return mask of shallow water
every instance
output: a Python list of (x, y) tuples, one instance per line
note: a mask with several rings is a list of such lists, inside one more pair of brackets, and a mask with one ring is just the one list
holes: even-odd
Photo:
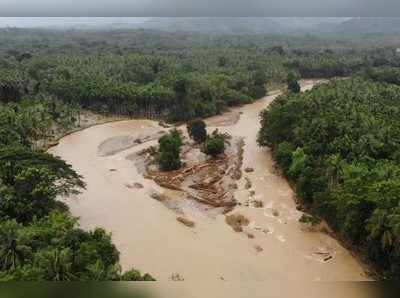
[[(151, 190), (164, 191), (152, 181), (144, 179), (138, 172), (133, 162), (125, 158), (152, 144), (156, 144), (155, 140), (129, 148), (109, 156), (99, 156), (97, 147), (107, 139), (125, 135), (151, 135), (163, 129), (156, 122), (148, 120), (131, 120), (95, 126), (63, 138), (50, 152), (61, 157), (71, 164), (84, 177), (88, 188), (77, 197), (66, 199), (73, 215), (80, 217), (80, 223), (85, 229), (100, 226), (112, 232), (114, 241), (121, 253), (121, 262), (124, 269), (134, 267), (151, 274), (161, 281), (168, 281), (172, 274), (177, 273), (187, 281), (265, 281), (269, 280), (316, 281), (363, 280), (368, 278), (359, 262), (332, 237), (324, 233), (303, 231), (298, 221), (302, 213), (296, 210), (294, 194), (286, 180), (277, 174), (269, 150), (257, 146), (256, 137), (259, 126), (259, 112), (275, 99), (275, 95), (233, 110), (241, 112), (238, 123), (218, 127), (220, 131), (245, 138), (244, 159), (243, 169), (251, 166), (255, 172), (244, 173), (235, 196), (241, 204), (250, 199), (249, 191), (244, 189), (244, 177), (249, 177), (255, 194), (253, 198), (264, 202), (264, 208), (237, 206), (233, 212), (244, 214), (250, 221), (250, 225), (244, 230), (253, 234), (255, 239), (249, 239), (245, 233), (236, 233), (225, 222), (224, 215), (208, 216), (194, 211), (189, 214), (196, 226), (192, 230), (176, 221), (177, 214), (158, 201), (150, 198)], [(329, 252), (333, 257), (330, 261), (324, 262), (318, 252)], [(145, 188), (139, 189), (126, 188), (126, 183), (142, 183)], [(312, 82), (305, 82), (305, 89), (312, 87)], [(264, 249), (259, 251), (256, 247)]]

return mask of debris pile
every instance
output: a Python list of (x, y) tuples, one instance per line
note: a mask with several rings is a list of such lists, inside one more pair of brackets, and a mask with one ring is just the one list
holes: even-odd
[[(188, 160), (179, 170), (164, 172), (157, 168), (154, 157), (148, 152), (143, 152), (142, 157), (146, 158), (146, 170), (144, 174), (145, 178), (151, 179), (157, 183), (158, 185), (167, 189), (182, 192), (187, 199), (191, 199), (214, 208), (222, 208), (222, 213), (229, 213), (237, 204), (233, 194), (235, 189), (237, 189), (237, 185), (235, 181), (241, 174), (241, 168), (243, 160), (243, 154), (242, 150), (244, 143), (242, 139), (238, 139), (227, 147), (225, 153), (215, 158), (211, 158), (200, 161)], [(196, 155), (191, 151), (198, 150), (195, 145), (191, 146), (186, 143), (185, 149), (182, 155), (186, 161)]]

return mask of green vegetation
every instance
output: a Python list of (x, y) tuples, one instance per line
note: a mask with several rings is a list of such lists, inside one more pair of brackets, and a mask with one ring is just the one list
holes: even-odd
[[(287, 84), (291, 93), (278, 99), (263, 115), (259, 144), (273, 146), (275, 159), (296, 184), (300, 198), (329, 222), (345, 239), (359, 248), (382, 268), (388, 277), (400, 277), (398, 184), (399, 180), (399, 87), (391, 85), (400, 82), (398, 71), (400, 56), (396, 50), (399, 46), (391, 36), (339, 39), (310, 36), (276, 36), (259, 34), (237, 35), (162, 32), (154, 30), (53, 30), (0, 28), (0, 280), (152, 280), (151, 275), (142, 275), (135, 269), (122, 274), (118, 261), (119, 257), (109, 234), (102, 230), (82, 231), (57, 198), (79, 192), (85, 185), (80, 176), (63, 161), (42, 151), (47, 141), (80, 125), (81, 113), (88, 111), (108, 115), (121, 115), (132, 117), (160, 118), (171, 121), (185, 121), (218, 114), (230, 107), (248, 103), (265, 95), (267, 86)], [(177, 130), (159, 139), (158, 161), (162, 170), (173, 170), (181, 167), (180, 154), (182, 140)], [(224, 152), (226, 137), (216, 132), (206, 138), (204, 125), (198, 120), (188, 126), (190, 136), (198, 143), (204, 142), (204, 151), (214, 157)], [(296, 94), (299, 90), (297, 74), (303, 78), (348, 76), (357, 72), (365, 79), (335, 82), (304, 94)]]
[(206, 140), (204, 143), (203, 149), (204, 153), (213, 157), (214, 158), (223, 153), (224, 153), (225, 149), (225, 139), (226, 139), (225, 135), (218, 132), (218, 130), (216, 130), (209, 136), (207, 136)]
[(298, 78), (295, 73), (291, 72), (290, 72), (287, 77), (287, 81), (288, 91), (294, 93), (299, 93), (301, 90), (300, 84), (298, 82)]
[(321, 223), (321, 219), (317, 217), (310, 215), (303, 214), (299, 220), (299, 222), (304, 224), (306, 225), (315, 226)]
[(168, 134), (163, 136), (159, 139), (158, 162), (161, 170), (166, 171), (178, 170), (181, 165), (180, 154), (182, 144), (182, 140), (179, 132), (175, 129)]
[(0, 196), (2, 199), (0, 202), (0, 218), (10, 218), (14, 219), (18, 222), (25, 224), (32, 222), (34, 218), (39, 219), (47, 215), (57, 207), (56, 196), (76, 194), (76, 188), (83, 188), (84, 184), (79, 175), (68, 165), (63, 161), (48, 154), (31, 150), (26, 148), (21, 148), (11, 149), (7, 148), (0, 150)]
[[(369, 67), (400, 66), (400, 56), (396, 52), (396, 46), (390, 36), (376, 40), (372, 37), (337, 40), (332, 38), (256, 35), (210, 35), (198, 33), (175, 33), (150, 30), (111, 30), (107, 31), (16, 29), (0, 29), (0, 102), (17, 102), (24, 98), (47, 98), (54, 102), (66, 104), (100, 113), (135, 117), (162, 118), (173, 121), (182, 121), (219, 114), (228, 107), (248, 103), (266, 94), (266, 84), (286, 83), (287, 72), (296, 72), (303, 78), (346, 76)], [(79, 110), (75, 109), (73, 117), (79, 119)]]
[[(269, 109), (262, 112), (261, 117), (262, 128), (259, 133), (258, 141), (261, 146), (272, 146), (275, 159), (285, 173), (296, 185), (298, 196), (303, 203), (311, 208), (313, 213), (326, 219), (333, 229), (340, 233), (343, 239), (356, 247), (382, 270), (385, 278), (400, 279), (400, 154), (400, 87), (392, 84), (374, 82), (370, 80), (356, 78), (347, 80), (339, 80), (319, 86), (308, 92), (297, 94), (291, 93), (280, 97), (272, 103)], [(369, 73), (375, 81), (394, 82), (398, 80), (387, 79), (387, 70), (375, 70)]]
[(206, 139), (207, 137), (206, 124), (203, 120), (199, 119), (198, 119), (188, 123), (187, 128), (189, 136), (196, 142), (199, 143), (203, 143)]
[(364, 77), (380, 83), (386, 83), (400, 85), (400, 70), (399, 68), (391, 67), (382, 67), (378, 68), (368, 68), (363, 74)]

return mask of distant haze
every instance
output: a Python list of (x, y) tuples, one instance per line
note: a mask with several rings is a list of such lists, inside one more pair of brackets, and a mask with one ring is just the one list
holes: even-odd
[(8, 18), (0, 17), (0, 27), (37, 28), (68, 29), (84, 29), (88, 30), (107, 29), (150, 29), (170, 31), (181, 31), (194, 32), (239, 34), (242, 33), (260, 33), (275, 34), (316, 31), (321, 32), (327, 32), (334, 31), (335, 28), (348, 20), (348, 18), (246, 18), (242, 17), (238, 18), (229, 17), (221, 18), (212, 17), (186, 18), (140, 18), (118, 17), (73, 17), (69, 18), (65, 17), (14, 17)]
[(212, 33), (237, 34), (288, 34), (301, 33), (305, 34), (320, 33), (359, 33), (363, 34), (376, 33), (400, 33), (400, 18), (289, 18), (269, 18), (261, 17), (257, 18), (241, 17), (237, 18), (231, 17), (217, 18), (219, 17), (177, 18), (146, 18), (124, 17), (9, 17), (0, 17), (0, 28), (12, 27), (25, 28), (79, 29), (92, 30), (135, 29), (139, 28), (169, 31), (174, 32), (178, 31)]
[(135, 25), (141, 24), (150, 18), (119, 17), (0, 17), (0, 27), (7, 27), (30, 28), (37, 28), (44, 27), (48, 28), (61, 27), (68, 28), (77, 26), (82, 25), (95, 26), (97, 27), (104, 26), (106, 27), (118, 23), (118, 24)]

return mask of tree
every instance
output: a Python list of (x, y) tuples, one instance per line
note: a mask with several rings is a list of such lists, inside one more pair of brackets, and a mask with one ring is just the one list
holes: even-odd
[(0, 221), (0, 281), (80, 281), (133, 280), (147, 281), (155, 279), (148, 274), (141, 275), (139, 271), (133, 269), (123, 273), (118, 263), (119, 259), (119, 254), (115, 246), (111, 241), (111, 236), (102, 229), (96, 229), (92, 231), (85, 231), (77, 227), (77, 219), (73, 218), (67, 213), (55, 211), (48, 216), (25, 225), (20, 224), (13, 220)]
[(207, 136), (203, 149), (204, 153), (213, 157), (214, 158), (223, 153), (224, 153), (225, 149), (225, 136), (222, 134), (218, 133), (218, 130), (215, 130), (212, 134), (211, 136)]
[(206, 125), (204, 121), (200, 119), (198, 119), (188, 123), (187, 128), (189, 136), (196, 142), (199, 143), (203, 143), (206, 139), (207, 136)]
[(20, 232), (21, 226), (15, 221), (9, 221), (4, 223), (0, 224), (0, 270), (15, 270), (19, 266), (23, 265), (29, 258), (31, 254), (31, 250), (29, 246), (25, 245), (23, 236)]
[(295, 73), (291, 72), (289, 72), (287, 78), (287, 80), (288, 90), (293, 93), (299, 93), (301, 90), (301, 88), (298, 82), (298, 77)]
[(0, 151), (0, 217), (7, 218), (11, 218), (23, 223), (31, 222), (34, 217), (40, 218), (49, 214), (57, 205), (56, 197), (79, 193), (79, 188), (86, 187), (80, 176), (70, 166), (60, 159), (46, 153), (36, 152), (26, 148), (5, 148)]
[(307, 160), (307, 156), (302, 148), (297, 148), (292, 154), (292, 158), (291, 164), (288, 170), (288, 174), (293, 178), (296, 178), (300, 176), (305, 167), (305, 165)]
[(281, 142), (277, 147), (274, 153), (274, 158), (283, 169), (286, 173), (288, 171), (290, 166), (292, 162), (292, 154), (294, 150), (293, 146), (288, 142)]
[(163, 136), (159, 139), (158, 162), (161, 170), (166, 171), (176, 170), (181, 166), (180, 153), (182, 142), (181, 136), (177, 130), (173, 130), (168, 134)]

